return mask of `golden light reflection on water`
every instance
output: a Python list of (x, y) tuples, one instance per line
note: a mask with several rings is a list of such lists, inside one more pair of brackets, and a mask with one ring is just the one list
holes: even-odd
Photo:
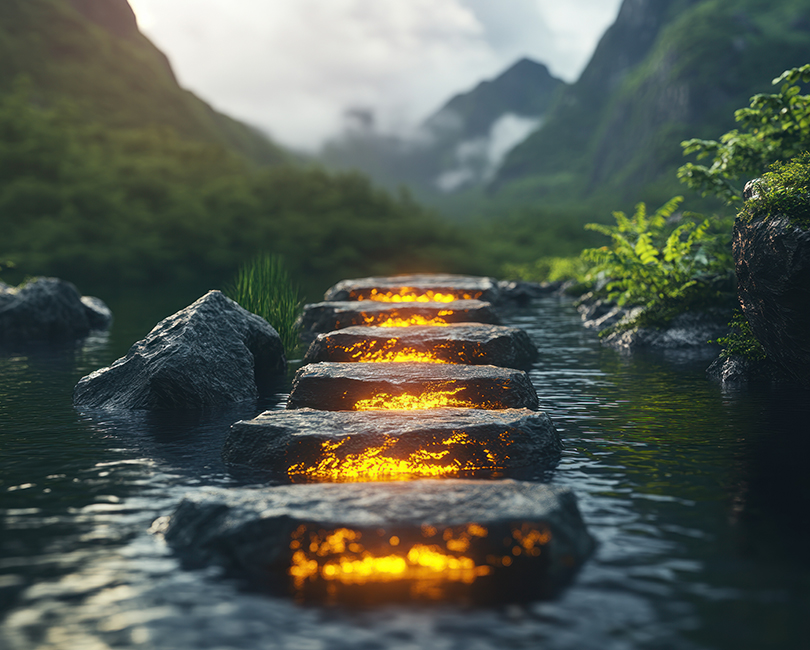
[(477, 299), (482, 295), (482, 291), (474, 292), (445, 292), (429, 290), (422, 290), (411, 287), (402, 287), (384, 292), (374, 288), (367, 292), (361, 291), (354, 291), (350, 293), (350, 297), (358, 301), (368, 300), (378, 302), (394, 303), (411, 302), (439, 302), (446, 303), (461, 300)]
[[(430, 443), (402, 458), (392, 455), (391, 451), (400, 441), (395, 437), (388, 438), (382, 445), (370, 447), (359, 453), (340, 454), (341, 448), (352, 442), (350, 436), (334, 443), (327, 441), (322, 443), (320, 456), (313, 463), (301, 462), (291, 466), (287, 471), (291, 481), (335, 482), (397, 481), (421, 478), (455, 477), (475, 472), (495, 472), (503, 469), (508, 457), (503, 453), (500, 458), (485, 444), (472, 438), (466, 432), (454, 432), (443, 440)], [(500, 443), (507, 446), (512, 442), (507, 430), (500, 435)], [(468, 458), (462, 461), (457, 457), (463, 454)]]
[(383, 410), (415, 410), (452, 407), (469, 408), (482, 407), (467, 400), (453, 397), (466, 387), (462, 386), (451, 390), (428, 390), (417, 395), (408, 394), (394, 395), (382, 392), (378, 393), (367, 399), (357, 401), (354, 406), (354, 410), (360, 411)]

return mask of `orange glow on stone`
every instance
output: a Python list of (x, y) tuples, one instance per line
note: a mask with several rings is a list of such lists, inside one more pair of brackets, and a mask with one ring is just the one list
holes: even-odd
[(461, 399), (457, 399), (453, 396), (465, 389), (460, 387), (452, 390), (429, 390), (417, 395), (404, 394), (400, 395), (391, 395), (387, 393), (379, 393), (367, 399), (360, 400), (354, 404), (354, 410), (360, 411), (379, 410), (412, 410), (453, 407), (472, 408), (483, 406)]
[(374, 288), (367, 292), (352, 292), (352, 297), (356, 300), (361, 301), (368, 300), (378, 302), (394, 303), (411, 302), (439, 302), (446, 303), (461, 300), (479, 299), (483, 292), (444, 292), (429, 290), (422, 290), (410, 287), (400, 287), (400, 288), (384, 292)]
[[(404, 318), (396, 316), (391, 316), (380, 322), (376, 322), (375, 316), (369, 316), (364, 319), (366, 325), (381, 327), (398, 327), (421, 326), (446, 326), (450, 324), (444, 319), (438, 316), (430, 319), (420, 315), (414, 315), (409, 317)], [(448, 314), (453, 312), (442, 312)]]
[(377, 342), (365, 340), (342, 349), (350, 356), (352, 362), (369, 363), (396, 362), (445, 363), (449, 363), (437, 358), (431, 352), (420, 351), (413, 348), (394, 349), (398, 343), (398, 339), (389, 339), (381, 348), (375, 349)]
[[(395, 481), (423, 478), (456, 477), (464, 473), (502, 470), (505, 458), (500, 459), (480, 442), (470, 438), (465, 432), (455, 432), (451, 436), (413, 452), (405, 458), (396, 458), (390, 454), (390, 449), (398, 443), (397, 438), (391, 437), (382, 445), (368, 448), (362, 452), (339, 456), (339, 449), (352, 440), (348, 437), (336, 443), (322, 442), (320, 458), (312, 464), (298, 463), (288, 468), (288, 475), (293, 482), (338, 482)], [(466, 445), (480, 447), (477, 457), (486, 459), (483, 463), (470, 459), (463, 462), (453, 458), (453, 450)]]
[(399, 537), (393, 535), (384, 549), (376, 553), (368, 550), (362, 542), (362, 532), (341, 528), (331, 531), (308, 531), (306, 526), (301, 526), (293, 533), (290, 548), (294, 549), (288, 573), (299, 590), (308, 581), (321, 580), (349, 585), (358, 585), (391, 582), (401, 580), (440, 580), (471, 584), (478, 578), (492, 573), (493, 565), (478, 564), (471, 557), (457, 554), (451, 547), (467, 550), (473, 537), (487, 537), (487, 528), (475, 524), (445, 529), (445, 548), (439, 543), (417, 543), (403, 544)]

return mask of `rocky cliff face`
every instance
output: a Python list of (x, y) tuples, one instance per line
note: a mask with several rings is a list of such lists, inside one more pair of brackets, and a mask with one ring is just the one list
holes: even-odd
[(122, 38), (132, 38), (138, 34), (138, 28), (136, 18), (127, 0), (68, 0), (71, 6), (90, 21), (103, 27), (113, 35)]
[(741, 306), (755, 336), (762, 345), (769, 359), (775, 363), (793, 379), (810, 389), (810, 228), (792, 222), (788, 216), (760, 214), (749, 220), (739, 218), (735, 225), (733, 247)]
[(784, 69), (806, 62), (807, 25), (801, 19), (805, 11), (796, 0), (775, 0), (769, 3), (746, 0), (723, 4), (710, 0), (625, 0), (614, 25), (605, 33), (580, 80), (563, 92), (541, 128), (511, 152), (497, 174), (495, 186), (502, 189), (516, 182), (537, 188), (536, 192), (550, 198), (570, 196), (573, 192), (590, 196), (608, 195), (629, 200), (663, 200), (680, 190), (674, 172), (684, 162), (679, 142), (690, 137), (715, 137), (733, 127), (733, 110), (747, 105), (750, 95), (770, 91), (770, 81)]

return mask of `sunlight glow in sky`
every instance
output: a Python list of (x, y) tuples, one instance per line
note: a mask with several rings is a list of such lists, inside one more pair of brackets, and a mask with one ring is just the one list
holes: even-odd
[(573, 82), (589, 58), (601, 34), (615, 19), (621, 0), (243, 0), (129, 0), (143, 32), (167, 54), (182, 85), (190, 89), (222, 111), (264, 129), (282, 144), (311, 150), (342, 129), (345, 109), (356, 107), (373, 110), (379, 130), (408, 130), (435, 110), (452, 96), (498, 74), (524, 55), (547, 64), (553, 74)]

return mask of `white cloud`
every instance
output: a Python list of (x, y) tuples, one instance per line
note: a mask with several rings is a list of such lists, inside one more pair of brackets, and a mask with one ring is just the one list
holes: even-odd
[(283, 143), (312, 149), (339, 129), (345, 108), (362, 105), (374, 111), (381, 130), (402, 129), (425, 117), (452, 95), (495, 75), (524, 54), (547, 63), (554, 72), (570, 80), (578, 73), (595, 43), (596, 35), (613, 19), (604, 6), (618, 7), (620, 0), (565, 0), (569, 6), (582, 8), (580, 13), (558, 8), (563, 2), (548, 0), (239, 0), (130, 0), (143, 30), (169, 57), (181, 82), (224, 112), (262, 127)]

